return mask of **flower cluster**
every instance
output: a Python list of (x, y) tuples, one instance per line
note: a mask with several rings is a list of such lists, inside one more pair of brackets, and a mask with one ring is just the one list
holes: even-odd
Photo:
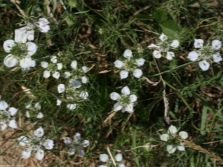
[[(175, 152), (178, 148), (179, 151), (185, 151), (185, 148), (182, 142), (179, 142), (175, 137), (174, 139), (174, 135), (177, 135), (178, 130), (177, 129), (175, 126), (171, 125), (168, 129), (167, 134), (162, 134), (160, 137), (161, 140), (166, 142), (168, 143), (167, 146), (167, 150), (170, 154)], [(188, 137), (188, 133), (184, 131), (180, 131), (182, 132), (179, 132), (179, 136), (183, 139), (187, 139)]]
[(38, 160), (42, 160), (44, 157), (44, 148), (48, 150), (54, 149), (53, 148), (54, 144), (53, 140), (49, 139), (46, 139), (42, 136), (44, 136), (44, 131), (42, 127), (41, 127), (37, 129), (36, 129), (33, 134), (32, 136), (20, 136), (17, 140), (19, 141), (19, 145), (23, 147), (22, 156), (23, 159), (27, 159), (31, 157), (32, 151), (35, 155), (35, 156)]
[(114, 106), (114, 110), (119, 111), (117, 110), (122, 110), (122, 112), (126, 112), (125, 111), (129, 113), (133, 112), (133, 108), (135, 103), (136, 105), (137, 97), (137, 96), (133, 94), (130, 94), (130, 88), (129, 90), (128, 86), (124, 86), (126, 87), (123, 87), (121, 91), (122, 95), (119, 94), (115, 92), (113, 92), (110, 94), (110, 98), (113, 100), (117, 101)]
[(64, 139), (64, 143), (69, 147), (68, 152), (69, 155), (74, 155), (76, 152), (79, 157), (84, 157), (85, 154), (84, 149), (85, 147), (89, 146), (89, 141), (87, 140), (81, 140), (81, 136), (80, 133), (76, 133), (73, 137), (73, 141), (70, 137), (65, 137)]
[(60, 75), (60, 72), (59, 71), (63, 68), (63, 64), (61, 63), (57, 63), (57, 56), (51, 56), (51, 60), (50, 58), (51, 63), (45, 62), (47, 61), (43, 61), (42, 60), (41, 65), (44, 69), (46, 69), (43, 74), (44, 79), (45, 78), (49, 78), (52, 75), (55, 79), (59, 79)]
[(152, 44), (147, 47), (150, 49), (156, 49), (153, 52), (153, 56), (158, 59), (162, 57), (163, 55), (166, 59), (171, 60), (176, 56), (175, 55), (173, 51), (170, 51), (177, 48), (177, 46), (178, 48), (180, 43), (179, 41), (175, 39), (176, 40), (169, 40), (167, 36), (166, 35), (162, 33), (159, 38), (159, 40), (157, 44)]
[[(98, 167), (107, 167), (111, 165), (112, 163), (112, 162), (109, 158), (107, 154), (100, 154), (99, 158), (101, 161), (106, 163), (105, 165), (101, 165)], [(126, 166), (122, 163), (120, 163), (122, 160), (123, 159), (122, 154), (119, 153), (115, 155), (115, 161), (117, 161), (118, 165), (117, 163), (117, 167), (124, 167)]]
[(137, 67), (139, 67), (144, 65), (145, 60), (143, 58), (133, 59), (132, 51), (128, 49), (126, 50), (125, 51), (123, 55), (126, 59), (122, 61), (120, 60), (116, 60), (114, 63), (115, 67), (119, 69), (121, 69), (120, 74), (120, 78), (123, 79), (127, 78), (129, 74), (129, 72), (132, 72), (134, 77), (139, 78), (143, 75), (143, 74), (142, 70)]
[(0, 124), (2, 131), (6, 129), (7, 127), (8, 126), (12, 128), (17, 128), (18, 126), (17, 127), (17, 122), (13, 119), (10, 118), (15, 115), (17, 112), (19, 110), (13, 107), (8, 108), (8, 103), (7, 103), (4, 101), (0, 101)]
[[(205, 46), (203, 46), (204, 42), (204, 40), (202, 39), (195, 39), (194, 44), (194, 46), (196, 50), (189, 53), (187, 58), (192, 61), (199, 61), (198, 63), (200, 68), (204, 71), (207, 71), (209, 68), (211, 63), (213, 62), (218, 63), (218, 62), (222, 61), (222, 58), (219, 52), (219, 48), (220, 49), (222, 45), (221, 41), (217, 40), (213, 40), (210, 47), (210, 44), (208, 44)], [(213, 58), (213, 61), (212, 60)]]
[[(32, 116), (34, 115), (38, 118), (40, 119), (44, 117), (43, 113), (41, 111), (40, 113), (41, 107), (41, 106), (39, 102), (35, 103), (33, 107), (32, 103), (28, 103), (25, 107), (27, 109), (26, 112), (26, 117), (29, 118)], [(31, 113), (31, 116), (30, 115)]]

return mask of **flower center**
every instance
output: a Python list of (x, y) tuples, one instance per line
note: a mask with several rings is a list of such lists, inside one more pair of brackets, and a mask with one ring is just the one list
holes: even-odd
[(19, 59), (23, 58), (24, 57), (28, 54), (28, 49), (26, 45), (27, 44), (21, 43), (16, 43), (12, 48), (10, 52), (10, 53)]
[(4, 110), (0, 110), (0, 122), (8, 122), (10, 119), (10, 113), (8, 111)]

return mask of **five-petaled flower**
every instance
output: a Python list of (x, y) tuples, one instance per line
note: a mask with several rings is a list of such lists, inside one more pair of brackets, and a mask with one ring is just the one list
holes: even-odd
[(126, 50), (125, 51), (123, 55), (126, 59), (122, 61), (120, 60), (116, 60), (114, 63), (115, 67), (119, 69), (121, 69), (120, 74), (120, 78), (123, 79), (127, 78), (129, 74), (129, 72), (132, 72), (134, 77), (139, 78), (143, 75), (143, 74), (142, 70), (137, 67), (139, 67), (144, 65), (145, 60), (143, 58), (133, 59), (132, 51), (128, 49)]
[(73, 137), (73, 141), (70, 137), (65, 137), (64, 139), (64, 143), (69, 147), (68, 152), (69, 155), (74, 155), (76, 152), (78, 156), (83, 158), (85, 154), (84, 148), (88, 146), (89, 146), (89, 141), (87, 140), (81, 140), (81, 136), (80, 133), (76, 133)]
[(200, 68), (204, 71), (207, 71), (209, 68), (211, 63), (213, 62), (217, 63), (223, 60), (218, 50), (220, 49), (222, 45), (221, 41), (217, 40), (213, 40), (210, 47), (210, 44), (208, 44), (205, 46), (203, 46), (204, 42), (204, 40), (202, 39), (195, 39), (194, 43), (194, 47), (197, 49), (194, 51), (189, 52), (188, 56), (187, 58), (192, 61), (199, 61), (198, 63)]
[[(167, 147), (167, 150), (170, 154), (175, 152), (178, 148), (179, 151), (185, 151), (185, 148), (182, 142), (179, 142), (174, 136), (175, 134), (176, 136), (178, 131), (177, 128), (175, 126), (171, 125), (168, 129), (167, 134), (164, 134), (160, 135), (160, 139), (163, 141), (164, 141), (168, 143), (166, 149)], [(183, 139), (187, 139), (188, 137), (188, 133), (184, 131), (182, 131), (177, 134)]]
[(122, 110), (122, 112), (126, 112), (125, 111), (129, 113), (133, 112), (133, 108), (135, 103), (136, 103), (137, 99), (137, 96), (133, 94), (130, 94), (130, 88), (129, 90), (128, 86), (124, 86), (126, 87), (123, 87), (121, 91), (122, 95), (119, 94), (115, 92), (113, 92), (110, 94), (110, 98), (113, 100), (117, 101), (114, 106), (114, 110), (119, 111), (117, 110)]
[(177, 39), (171, 40), (170, 41), (166, 35), (162, 33), (159, 38), (159, 40), (157, 44), (158, 45), (152, 44), (147, 47), (150, 49), (156, 49), (153, 52), (153, 56), (158, 59), (162, 57), (163, 56), (165, 56), (167, 60), (172, 60), (175, 55), (173, 51), (170, 51), (177, 48), (177, 46), (178, 48), (180, 43)]
[(29, 159), (33, 151), (35, 153), (35, 157), (39, 160), (42, 160), (44, 157), (44, 148), (48, 150), (54, 149), (53, 148), (54, 144), (53, 140), (49, 139), (47, 139), (43, 138), (44, 134), (44, 131), (42, 127), (40, 127), (34, 131), (32, 136), (20, 136), (17, 140), (19, 141), (19, 145), (23, 147), (22, 154), (22, 158), (24, 159)]

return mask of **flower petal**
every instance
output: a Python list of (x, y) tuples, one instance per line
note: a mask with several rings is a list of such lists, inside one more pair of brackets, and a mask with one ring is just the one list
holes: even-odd
[(157, 58), (158, 59), (162, 57), (162, 55), (160, 51), (156, 50), (154, 50), (153, 53), (154, 58)]
[(195, 49), (196, 48), (200, 48), (203, 47), (204, 40), (202, 39), (195, 39), (194, 44)]
[(12, 54), (7, 55), (4, 59), (4, 65), (8, 67), (13, 67), (17, 65), (18, 61)]
[(128, 76), (128, 74), (129, 72), (125, 70), (121, 70), (123, 71), (120, 71), (120, 78), (123, 79), (127, 78)]
[(196, 51), (193, 51), (189, 53), (187, 57), (188, 59), (192, 61), (196, 61), (198, 59), (199, 55)]
[(67, 108), (71, 110), (74, 110), (76, 108), (76, 104), (67, 104)]
[(4, 101), (0, 101), (0, 110), (6, 110), (4, 109), (8, 108), (8, 104)]
[(201, 61), (198, 63), (200, 68), (203, 70), (201, 71), (207, 71), (209, 69), (210, 65), (210, 63), (205, 60), (204, 60), (202, 61)]
[(84, 73), (87, 73), (89, 68), (85, 66), (82, 66), (82, 69)]
[(41, 160), (44, 158), (44, 150), (40, 149), (38, 150), (37, 151), (35, 155), (36, 159)]
[(42, 119), (44, 116), (42, 112), (39, 112), (37, 115), (38, 120), (39, 119)]
[(23, 68), (30, 68), (32, 65), (32, 61), (31, 57), (27, 56), (26, 57), (20, 60), (20, 66)]
[(27, 37), (26, 30), (24, 29), (15, 29), (15, 42), (20, 43), (26, 43), (27, 39)]
[(59, 93), (63, 93), (65, 90), (65, 85), (64, 84), (60, 84), (57, 86), (58, 92)]
[(116, 60), (114, 63), (115, 67), (120, 69), (121, 67), (122, 69), (123, 63), (123, 62), (119, 60)]
[(7, 124), (5, 123), (1, 123), (0, 125), (1, 127), (2, 132), (3, 131), (7, 128)]
[(4, 47), (5, 52), (9, 53), (14, 45), (15, 45), (15, 41), (13, 40), (6, 40), (3, 44), (3, 49)]
[(179, 42), (178, 40), (173, 40), (170, 45), (171, 47), (175, 49), (176, 48), (178, 47), (180, 43)]
[(14, 116), (17, 112), (19, 110), (13, 107), (11, 107), (10, 106), (9, 111), (11, 115), (12, 116)]
[(222, 59), (222, 58), (219, 52), (215, 53), (213, 56), (212, 54), (213, 60), (213, 61), (217, 63), (223, 60)]
[(129, 90), (128, 86), (124, 86), (126, 87), (123, 87), (121, 91), (122, 93), (122, 94), (126, 95), (130, 95), (130, 88)]
[(87, 91), (81, 91), (79, 97), (85, 100), (88, 98), (89, 94)]
[(66, 152), (70, 155), (74, 155), (75, 153), (75, 149), (73, 148), (69, 148), (68, 152)]
[(81, 82), (85, 84), (88, 82), (88, 78), (86, 76), (82, 76), (84, 77), (81, 77)]
[(141, 58), (134, 60), (136, 61), (136, 65), (139, 67), (144, 65), (145, 61), (145, 59)]
[(169, 138), (169, 135), (167, 134), (163, 134), (161, 135), (160, 136), (160, 140), (167, 142)]
[(123, 107), (122, 112), (126, 112), (125, 111), (129, 113), (132, 113), (133, 111), (134, 104), (132, 103), (128, 104), (124, 109)]
[(162, 33), (159, 38), (161, 41), (165, 41), (169, 38), (164, 34)]
[(140, 78), (143, 74), (142, 70), (140, 69), (135, 69), (133, 72), (133, 76), (136, 78)]
[(32, 149), (31, 151), (31, 149), (26, 149), (22, 151), (22, 157), (23, 159), (27, 159), (30, 158), (31, 154)]
[(185, 148), (183, 144), (181, 142), (177, 147), (178, 150), (181, 151), (185, 151)]
[(60, 75), (61, 74), (57, 71), (55, 71), (52, 75), (55, 79), (59, 79)]
[(63, 65), (62, 63), (57, 63), (57, 69), (60, 70), (62, 69)]
[(72, 143), (72, 139), (69, 137), (65, 137), (64, 139), (64, 143), (67, 145), (71, 144)]
[(46, 139), (44, 143), (43, 144), (44, 147), (48, 150), (49, 150), (53, 149), (54, 143), (54, 141), (50, 139)]
[(49, 78), (50, 76), (50, 71), (46, 70), (45, 70), (43, 74), (44, 79), (45, 78)]
[(129, 102), (132, 103), (136, 101), (137, 101), (137, 96), (133, 94), (129, 96)]
[(107, 154), (100, 154), (99, 159), (103, 162), (107, 162), (109, 158)]
[(122, 154), (119, 153), (115, 155), (115, 160), (118, 162), (122, 160), (123, 159)]
[(179, 132), (179, 136), (183, 139), (187, 139), (188, 137), (188, 133), (184, 131), (180, 131), (182, 132)]
[(128, 49), (126, 49), (123, 55), (125, 58), (131, 58), (132, 56), (132, 51)]
[(18, 128), (17, 122), (14, 120), (10, 120), (8, 125), (10, 126), (8, 127), (15, 128), (13, 129)]
[(27, 55), (30, 56), (31, 56), (36, 53), (37, 49), (37, 45), (35, 43), (31, 42), (27, 42), (26, 44), (28, 52)]
[(63, 74), (64, 78), (69, 78), (71, 75), (71, 73), (69, 72), (64, 72), (64, 76)]
[(175, 152), (177, 148), (172, 145), (167, 145), (167, 151), (171, 154)]
[(48, 62), (44, 61), (43, 62), (42, 60), (41, 65), (43, 68), (47, 68), (48, 66)]
[(175, 56), (174, 52), (169, 52), (168, 50), (166, 57), (168, 60), (172, 60), (174, 58), (172, 57), (176, 57)]
[(51, 56), (50, 62), (51, 61), (53, 63), (57, 63), (57, 56)]
[(117, 100), (121, 97), (120, 94), (116, 93), (117, 92), (113, 92), (110, 94), (110, 98), (113, 100)]
[(42, 127), (39, 128), (34, 131), (34, 136), (38, 137), (42, 137), (44, 135), (44, 131)]
[(88, 140), (83, 140), (82, 142), (82, 146), (85, 147), (89, 146), (89, 144), (90, 144)]
[(81, 81), (72, 79), (69, 80), (70, 85), (76, 88), (80, 88), (81, 86)]
[(213, 40), (212, 43), (212, 48), (215, 50), (219, 50), (220, 49), (222, 45), (221, 41), (217, 40)]
[(77, 61), (75, 59), (73, 62), (72, 60), (71, 67), (71, 68), (76, 69), (77, 67)]
[(158, 45), (152, 44), (147, 47), (150, 49), (159, 49), (160, 47)]
[(176, 134), (177, 132), (177, 128), (175, 126), (171, 125), (168, 129), (168, 133), (171, 134)]
[(28, 142), (27, 137), (25, 136), (20, 136), (20, 137), (16, 139), (19, 141), (19, 145), (21, 146), (25, 146)]
[(121, 110), (123, 106), (119, 104), (121, 103), (118, 102), (116, 103), (115, 104), (113, 108), (116, 112), (117, 111)]

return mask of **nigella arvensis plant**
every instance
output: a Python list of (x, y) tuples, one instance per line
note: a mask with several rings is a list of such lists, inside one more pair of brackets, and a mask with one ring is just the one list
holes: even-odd
[(22, 146), (22, 157), (23, 159), (27, 159), (30, 158), (31, 154), (34, 153), (36, 158), (39, 160), (42, 160), (44, 157), (44, 149), (50, 150), (53, 149), (54, 144), (53, 140), (49, 139), (45, 139), (44, 135), (44, 131), (42, 127), (41, 127), (37, 129), (33, 132), (33, 135), (27, 136), (21, 136), (17, 139), (19, 143), (20, 146)]
[(88, 146), (89, 146), (89, 141), (87, 140), (83, 140), (81, 139), (81, 135), (80, 133), (76, 133), (73, 137), (73, 141), (70, 137), (65, 137), (64, 140), (64, 142), (69, 148), (67, 153), (70, 155), (72, 155), (76, 154), (80, 157), (84, 157), (85, 155), (85, 153), (84, 148)]
[(128, 86), (126, 86), (122, 88), (121, 92), (122, 94), (120, 95), (119, 93), (113, 92), (110, 94), (110, 98), (113, 100), (117, 101), (114, 106), (113, 109), (117, 111), (122, 110), (122, 112), (126, 112), (125, 111), (129, 113), (133, 112), (133, 108), (136, 103), (137, 99), (137, 96), (133, 94), (130, 94), (130, 88), (129, 90)]
[(4, 65), (8, 67), (13, 67), (17, 65), (19, 63), (21, 67), (22, 68), (27, 70), (31, 67), (35, 67), (35, 65), (36, 65), (34, 60), (32, 60), (31, 56), (35, 54), (37, 50), (37, 46), (35, 43), (31, 42), (27, 42), (27, 37), (26, 30), (22, 29), (15, 29), (15, 39), (13, 40), (11, 39), (7, 40), (3, 43), (3, 47), (6, 52), (9, 53), (4, 59)]
[(4, 101), (0, 101), (0, 126), (2, 131), (6, 129), (7, 127), (8, 126), (15, 129), (15, 128), (19, 127), (17, 125), (17, 123), (14, 118), (13, 120), (12, 118), (17, 112), (19, 110), (13, 107), (8, 108), (9, 106), (7, 105), (9, 104)]
[(160, 59), (158, 58), (164, 57), (169, 60), (172, 60), (175, 55), (173, 51), (175, 49), (178, 47), (179, 47), (180, 42), (177, 39), (171, 40), (170, 41), (166, 35), (162, 33), (159, 38), (159, 42), (158, 40), (157, 44), (152, 44), (147, 47), (150, 49), (154, 49), (153, 54), (154, 58)]
[[(185, 148), (182, 142), (179, 141), (173, 136), (177, 135), (177, 133), (178, 131), (176, 127), (172, 125), (168, 128), (168, 130), (166, 134), (164, 134), (160, 135), (160, 139), (165, 142), (167, 142), (167, 146), (166, 148), (167, 150), (170, 154), (175, 152), (177, 150), (181, 151), (185, 151)], [(178, 134), (180, 138), (181, 137), (183, 139), (187, 139), (188, 137), (188, 133), (184, 131), (180, 131)]]
[(199, 66), (202, 70), (203, 71), (207, 71), (209, 68), (211, 63), (213, 62), (217, 63), (223, 60), (219, 52), (220, 49), (222, 45), (221, 41), (217, 40), (213, 40), (210, 46), (209, 42), (208, 44), (204, 46), (204, 40), (202, 39), (195, 39), (194, 44), (195, 50), (189, 53), (187, 58), (192, 61), (198, 61)]
[(137, 67), (139, 67), (144, 65), (145, 60), (143, 58), (139, 58), (135, 59), (133, 57), (132, 51), (128, 49), (126, 50), (125, 51), (123, 55), (126, 59), (122, 60), (116, 60), (114, 63), (115, 67), (119, 69), (121, 69), (120, 74), (120, 78), (123, 79), (127, 78), (129, 74), (129, 72), (132, 72), (134, 77), (139, 78), (143, 75), (143, 74), (142, 70)]

